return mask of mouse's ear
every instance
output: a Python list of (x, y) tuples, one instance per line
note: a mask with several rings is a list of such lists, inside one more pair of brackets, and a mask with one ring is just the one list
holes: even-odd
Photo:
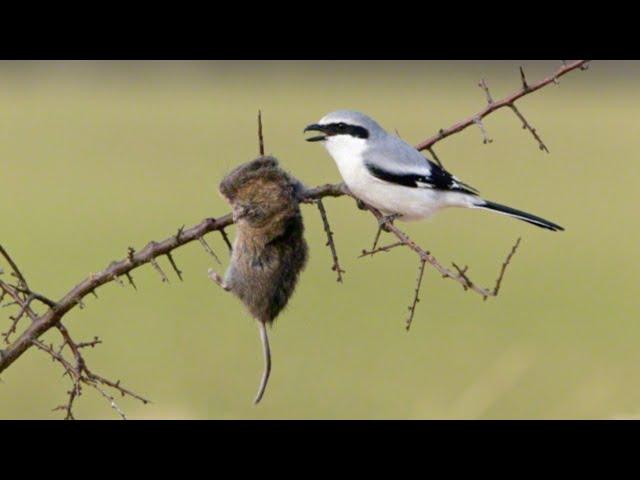
[(223, 179), (219, 185), (219, 191), (224, 198), (229, 202), (231, 202), (235, 196), (236, 187), (234, 179), (235, 179), (234, 171)]

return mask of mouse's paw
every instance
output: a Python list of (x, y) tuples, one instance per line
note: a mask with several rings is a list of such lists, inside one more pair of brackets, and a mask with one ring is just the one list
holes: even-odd
[(230, 289), (225, 283), (222, 277), (216, 272), (211, 268), (208, 271), (208, 275), (211, 279), (213, 281), (222, 288), (226, 291), (229, 291)]

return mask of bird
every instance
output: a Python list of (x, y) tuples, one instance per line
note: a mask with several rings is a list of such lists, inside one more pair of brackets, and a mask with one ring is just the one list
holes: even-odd
[(538, 216), (482, 198), (477, 190), (432, 161), (396, 135), (390, 134), (373, 119), (360, 112), (348, 110), (337, 110), (326, 115), (317, 123), (308, 125), (303, 132), (321, 132), (316, 136), (305, 138), (310, 142), (321, 142), (334, 160), (345, 183), (353, 195), (367, 204), (379, 210), (385, 215), (381, 221), (385, 223), (397, 219), (403, 221), (413, 221), (427, 219), (442, 209), (449, 207), (459, 207), (492, 211), (527, 222), (538, 227), (552, 231), (563, 231), (564, 227)]

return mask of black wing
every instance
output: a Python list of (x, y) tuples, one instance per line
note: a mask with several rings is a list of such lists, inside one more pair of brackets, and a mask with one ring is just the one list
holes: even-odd
[(400, 173), (388, 170), (383, 167), (367, 162), (364, 163), (368, 171), (375, 177), (387, 182), (412, 188), (431, 188), (437, 190), (448, 191), (452, 191), (474, 195), (479, 193), (476, 189), (460, 181), (444, 169), (429, 160), (425, 159), (428, 163), (430, 168), (430, 172), (424, 175), (409, 173)]

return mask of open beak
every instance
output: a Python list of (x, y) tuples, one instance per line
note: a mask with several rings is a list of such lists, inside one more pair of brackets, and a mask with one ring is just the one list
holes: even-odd
[[(312, 125), (308, 125), (304, 130), (303, 133), (309, 131), (316, 131), (320, 132), (325, 133), (325, 129), (323, 126), (316, 124), (310, 124)], [(306, 141), (310, 142), (314, 142), (321, 141), (325, 140), (327, 136), (325, 135), (321, 135), (312, 137), (306, 139)]]

